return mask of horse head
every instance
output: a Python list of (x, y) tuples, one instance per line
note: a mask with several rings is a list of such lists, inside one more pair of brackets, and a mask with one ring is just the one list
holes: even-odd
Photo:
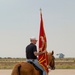
[(55, 57), (52, 55), (54, 55), (54, 51), (50, 52), (48, 54), (48, 60), (49, 68), (53, 70), (55, 69)]

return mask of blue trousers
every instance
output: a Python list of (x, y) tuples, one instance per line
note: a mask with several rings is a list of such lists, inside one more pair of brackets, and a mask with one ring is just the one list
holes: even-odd
[(25, 61), (29, 61), (34, 63), (37, 67), (43, 71), (43, 75), (46, 75), (46, 72), (43, 68), (39, 63), (37, 59), (36, 59), (33, 61), (32, 59), (28, 59)]

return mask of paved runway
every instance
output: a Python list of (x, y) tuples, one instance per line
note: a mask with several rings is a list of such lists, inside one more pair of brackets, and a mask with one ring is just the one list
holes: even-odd
[[(50, 70), (49, 75), (75, 75), (75, 69), (56, 69), (54, 70)], [(13, 70), (0, 70), (0, 75), (11, 75), (11, 71)]]

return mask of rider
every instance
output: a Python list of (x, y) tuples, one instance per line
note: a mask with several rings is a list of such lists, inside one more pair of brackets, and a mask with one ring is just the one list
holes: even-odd
[(37, 56), (46, 52), (46, 50), (45, 50), (42, 52), (37, 52), (37, 45), (36, 47), (37, 39), (35, 37), (31, 37), (30, 39), (30, 43), (31, 44), (27, 45), (26, 50), (26, 58), (28, 63), (29, 61), (34, 63), (37, 67), (43, 71), (43, 75), (46, 75), (46, 72), (41, 65), (40, 65), (38, 61)]

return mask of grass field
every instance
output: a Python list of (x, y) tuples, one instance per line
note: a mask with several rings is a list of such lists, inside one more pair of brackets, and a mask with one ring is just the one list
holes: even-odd
[[(55, 60), (55, 65), (56, 69), (75, 69), (75, 58), (65, 58), (61, 59), (57, 58)], [(0, 69), (12, 69), (16, 63), (21, 62), (25, 62), (25, 58), (0, 58)]]
[(59, 69), (75, 69), (75, 58), (65, 58), (61, 59), (55, 59), (56, 68)]

